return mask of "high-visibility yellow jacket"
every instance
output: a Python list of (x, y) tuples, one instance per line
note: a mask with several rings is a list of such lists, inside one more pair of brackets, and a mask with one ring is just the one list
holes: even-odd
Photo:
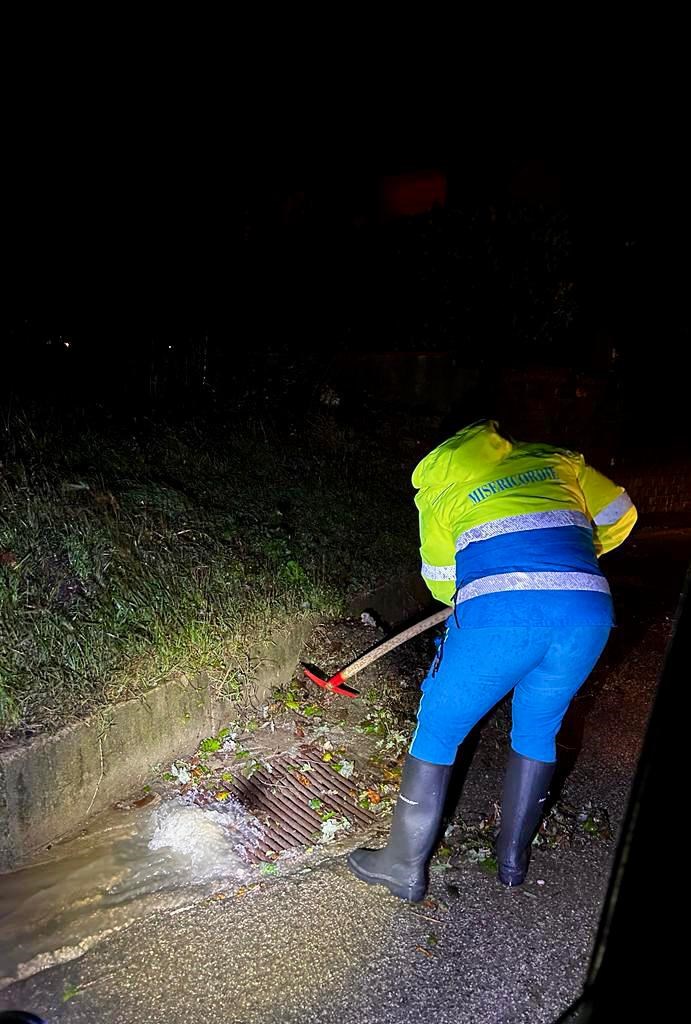
[(582, 455), (547, 445), (511, 442), (499, 434), (496, 422), (488, 421), (464, 429), (433, 450), (417, 466), (412, 477), (420, 519), (422, 575), (435, 598), (447, 604), (489, 594), (517, 590), (557, 590), (609, 592), (596, 558), (621, 544), (636, 523), (637, 513), (625, 490), (585, 463)]

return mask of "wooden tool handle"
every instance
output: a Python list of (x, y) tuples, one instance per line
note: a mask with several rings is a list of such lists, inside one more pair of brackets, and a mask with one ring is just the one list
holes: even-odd
[(350, 678), (382, 657), (397, 647), (434, 626), (445, 621), (453, 612), (453, 608), (446, 608), (413, 625), (404, 631), (389, 638), (359, 658), (341, 671), (340, 675), (344, 680)]

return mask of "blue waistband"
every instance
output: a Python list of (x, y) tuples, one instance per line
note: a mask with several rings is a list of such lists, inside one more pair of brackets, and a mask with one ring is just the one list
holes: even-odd
[(595, 553), (591, 531), (577, 526), (567, 526), (558, 528), (534, 530), (500, 536), (470, 544), (456, 555), (457, 585), (462, 586), (487, 576), (513, 572), (578, 572), (602, 576)]

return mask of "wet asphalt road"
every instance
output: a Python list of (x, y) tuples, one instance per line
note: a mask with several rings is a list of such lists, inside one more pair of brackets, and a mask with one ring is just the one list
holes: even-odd
[[(42, 1014), (51, 1022), (122, 1024), (185, 1024), (210, 1020), (232, 1024), (280, 1024), (294, 1021), (391, 1024), (427, 1020), (445, 1023), (553, 1022), (577, 995), (585, 972), (615, 849), (614, 841), (588, 840), (566, 849), (535, 851), (527, 885), (517, 890), (504, 890), (494, 877), (471, 865), (433, 872), (430, 905), (406, 906), (378, 887), (367, 887), (348, 875), (342, 856), (295, 875), (266, 881), (259, 890), (240, 897), (205, 902), (174, 913), (160, 913), (110, 937), (78, 959), (39, 974), (0, 993), (0, 1007), (20, 1006)], [(579, 734), (578, 711), (585, 720), (583, 746), (563, 793), (570, 803), (605, 806), (616, 829), (622, 818), (686, 560), (691, 552), (689, 534), (640, 535), (630, 553), (614, 562), (609, 572), (619, 599), (621, 627), (598, 671), (593, 693), (581, 698), (570, 737)], [(486, 810), (488, 800), (498, 799), (501, 783), (492, 728), (484, 733), (464, 790), (461, 808), (465, 816)], [(76, 987), (78, 993), (65, 1002), (62, 996)]]

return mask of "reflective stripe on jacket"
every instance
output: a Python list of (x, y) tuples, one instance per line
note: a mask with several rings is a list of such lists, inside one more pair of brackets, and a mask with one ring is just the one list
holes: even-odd
[(417, 466), (412, 477), (420, 519), (422, 575), (435, 598), (450, 605), (458, 588), (457, 600), (461, 602), (483, 594), (512, 590), (591, 590), (609, 593), (596, 558), (622, 543), (636, 522), (637, 512), (625, 490), (585, 463), (582, 455), (547, 445), (510, 442), (498, 433), (497, 424), (491, 421), (464, 429), (433, 450)]

